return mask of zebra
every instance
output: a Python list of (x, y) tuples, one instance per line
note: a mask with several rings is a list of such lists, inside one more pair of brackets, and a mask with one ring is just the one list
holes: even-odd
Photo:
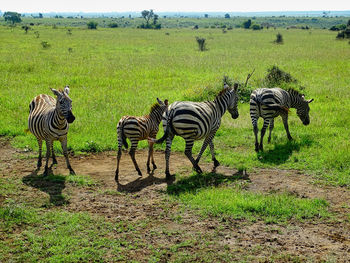
[[(280, 115), (282, 118), (285, 129), (289, 140), (293, 140), (290, 134), (288, 124), (288, 118), (289, 108), (295, 108), (300, 119), (304, 125), (308, 125), (310, 122), (309, 113), (310, 109), (309, 105), (314, 99), (306, 100), (305, 99), (304, 95), (293, 89), (284, 90), (280, 88), (262, 88), (253, 91), (250, 98), (250, 112), (255, 138), (255, 151), (258, 152), (259, 150), (263, 151), (263, 138), (267, 128), (269, 125), (269, 131), (268, 144), (271, 140), (271, 134), (274, 127), (274, 118)], [(257, 122), (259, 117), (263, 117), (264, 121), (261, 131), (260, 146), (258, 142), (258, 129)]]
[[(212, 159), (214, 166), (214, 170), (220, 164), (215, 157), (213, 138), (221, 123), (221, 119), (226, 110), (230, 112), (233, 119), (237, 119), (239, 115), (237, 106), (238, 98), (237, 92), (238, 84), (235, 84), (233, 88), (225, 84), (224, 88), (216, 97), (213, 101), (198, 102), (184, 101), (177, 101), (171, 104), (168, 110), (163, 116), (163, 121), (164, 135), (158, 140), (149, 139), (156, 143), (161, 143), (166, 139), (166, 149), (165, 153), (166, 167), (165, 175), (168, 180), (171, 176), (169, 170), (169, 162), (172, 142), (175, 135), (181, 136), (186, 141), (185, 154), (191, 162), (195, 171), (198, 173), (202, 173), (202, 171), (198, 164), (201, 157), (209, 143)], [(193, 158), (192, 151), (194, 141), (205, 138), (202, 147), (196, 159)]]
[[(119, 169), (119, 165), (122, 153), (122, 144), (126, 148), (128, 148), (128, 144), (126, 140), (128, 137), (131, 143), (131, 147), (129, 153), (134, 165), (137, 172), (139, 176), (143, 176), (139, 168), (135, 158), (135, 151), (140, 140), (144, 140), (148, 138), (155, 138), (159, 129), (159, 125), (162, 118), (162, 114), (167, 110), (168, 104), (167, 98), (164, 102), (157, 98), (157, 102), (152, 106), (149, 114), (144, 116), (139, 117), (131, 116), (123, 116), (118, 123), (117, 127), (118, 143), (117, 166), (115, 173), (115, 181), (118, 182)], [(147, 163), (147, 172), (150, 173), (150, 160), (152, 161), (153, 169), (156, 169), (157, 167), (154, 161), (153, 154), (153, 144), (155, 143), (149, 141), (149, 147)]]
[(69, 127), (69, 123), (74, 123), (75, 117), (72, 112), (72, 101), (68, 95), (69, 93), (69, 87), (67, 86), (62, 90), (51, 89), (52, 93), (57, 96), (57, 100), (50, 96), (45, 94), (41, 94), (35, 97), (31, 102), (29, 106), (30, 111), (29, 112), (28, 124), (30, 132), (36, 137), (39, 147), (39, 155), (37, 165), (38, 170), (42, 164), (42, 139), (46, 142), (47, 151), (46, 152), (46, 162), (44, 174), (42, 175), (47, 176), (49, 171), (48, 164), (51, 153), (52, 152), (53, 165), (57, 163), (53, 148), (53, 143), (55, 140), (59, 140), (61, 144), (68, 169), (72, 175), (76, 175), (70, 164), (68, 156), (67, 145), (67, 136)]

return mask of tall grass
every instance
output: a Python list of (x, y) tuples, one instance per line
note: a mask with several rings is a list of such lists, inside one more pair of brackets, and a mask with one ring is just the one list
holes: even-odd
[[(250, 80), (250, 86), (259, 87), (269, 68), (274, 65), (291, 74), (305, 87), (306, 97), (316, 99), (311, 105), (311, 125), (304, 127), (293, 110), (290, 116), (290, 129), (295, 141), (288, 143), (281, 120), (276, 122), (271, 145), (266, 145), (265, 154), (257, 155), (254, 151), (254, 139), (249, 114), (249, 104), (239, 104), (240, 116), (236, 121), (225, 115), (215, 140), (218, 158), (223, 164), (235, 167), (273, 167), (301, 169), (319, 173), (335, 184), (350, 185), (349, 171), (350, 159), (349, 147), (350, 97), (348, 77), (350, 72), (350, 56), (347, 43), (334, 40), (333, 33), (323, 30), (315, 30), (311, 33), (299, 30), (280, 30), (285, 40), (284, 45), (274, 45), (275, 32), (266, 30), (255, 32), (234, 29), (223, 35), (219, 29), (179, 30), (170, 28), (166, 36), (163, 31), (153, 31), (123, 28), (90, 30), (76, 28), (73, 35), (66, 35), (66, 28), (54, 28), (36, 25), (34, 29), (41, 34), (38, 40), (32, 31), (25, 35), (20, 28), (0, 27), (2, 43), (0, 66), (0, 80), (2, 84), (0, 91), (0, 135), (15, 136), (14, 144), (18, 147), (28, 147), (36, 151), (37, 147), (35, 137), (25, 132), (30, 100), (40, 93), (50, 94), (49, 88), (60, 88), (70, 84), (73, 103), (73, 111), (77, 118), (70, 128), (68, 144), (75, 151), (89, 150), (93, 144), (97, 150), (116, 149), (116, 124), (120, 117), (127, 114), (134, 115), (145, 115), (157, 97), (171, 101), (185, 99), (195, 91), (218, 86), (224, 74), (236, 80), (244, 81), (248, 73), (255, 69), (254, 75)], [(206, 52), (198, 52), (194, 37), (199, 34), (206, 39), (211, 49)], [(184, 147), (183, 140), (176, 138), (173, 149), (182, 151)], [(48, 41), (51, 45), (51, 49), (42, 49), (41, 41)], [(200, 146), (199, 142), (193, 150), (198, 151)], [(140, 143), (143, 148), (147, 142)], [(61, 151), (58, 144), (56, 150)]]

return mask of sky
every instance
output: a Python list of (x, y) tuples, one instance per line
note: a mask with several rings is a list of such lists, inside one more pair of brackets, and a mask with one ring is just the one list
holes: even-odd
[(44, 13), (49, 12), (116, 12), (139, 11), (152, 9), (156, 12), (164, 12), (168, 11), (177, 12), (242, 12), (269, 11), (339, 11), (350, 10), (350, 0), (334, 0), (330, 1), (310, 0), (291, 0), (287, 1), (279, 0), (250, 0), (246, 1), (238, 0), (165, 0), (94, 0), (96, 1), (87, 0), (1, 0), (0, 5), (1, 12), (8, 11), (14, 11), (22, 13), (40, 12)]

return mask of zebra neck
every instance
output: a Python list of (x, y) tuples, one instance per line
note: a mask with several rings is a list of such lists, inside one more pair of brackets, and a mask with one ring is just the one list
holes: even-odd
[(221, 117), (222, 116), (223, 116), (226, 111), (228, 107), (228, 102), (230, 98), (231, 97), (227, 95), (229, 94), (226, 94), (219, 97), (218, 97), (214, 100), (214, 104), (216, 105), (217, 110)]
[(159, 124), (162, 118), (162, 114), (161, 114), (158, 112), (151, 112), (149, 116), (149, 120)]
[(53, 119), (58, 128), (65, 127), (67, 123), (67, 122), (64, 116), (61, 114), (60, 113), (56, 107), (55, 110), (53, 112), (52, 121)]

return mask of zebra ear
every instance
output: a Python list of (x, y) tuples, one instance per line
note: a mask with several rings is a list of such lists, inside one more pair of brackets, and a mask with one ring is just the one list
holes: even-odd
[(163, 102), (158, 98), (157, 97), (157, 101), (159, 104), (163, 104)]
[(51, 89), (51, 91), (55, 94), (53, 95), (59, 96), (60, 94), (60, 92), (55, 89)]
[(234, 87), (234, 91), (237, 91), (238, 87), (238, 83), (235, 83), (233, 89)]
[(168, 106), (168, 99), (165, 99), (164, 102), (165, 105)]
[(68, 95), (70, 90), (68, 85), (64, 88), (64, 92)]
[(315, 99), (311, 99), (306, 102), (310, 103), (314, 101), (314, 100)]

